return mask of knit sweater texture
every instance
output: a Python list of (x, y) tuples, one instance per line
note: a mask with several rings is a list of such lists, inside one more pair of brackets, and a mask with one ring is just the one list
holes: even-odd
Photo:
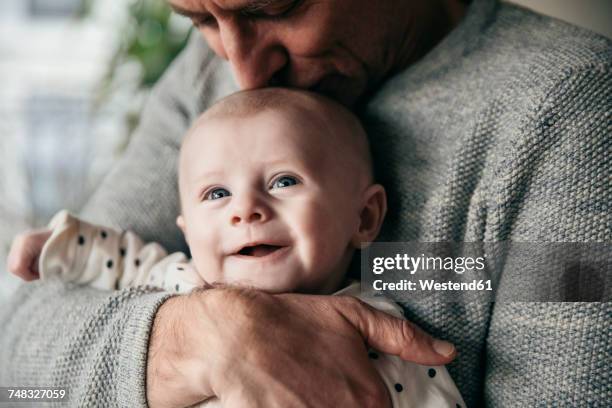
[[(518, 7), (489, 0), (474, 0), (461, 24), (421, 60), (386, 81), (359, 111), (370, 137), (377, 175), (389, 191), (390, 210), (380, 239), (384, 241), (453, 241), (612, 242), (612, 128), (611, 119), (612, 81), (612, 42), (596, 34)], [(612, 396), (612, 303), (468, 303), (447, 303), (431, 301), (404, 302), (407, 317), (434, 335), (450, 340), (458, 347), (458, 358), (448, 367), (468, 406), (609, 406)], [(0, 313), (0, 385), (67, 386), (74, 406), (132, 407), (146, 406), (145, 381), (148, 336), (157, 307), (170, 295), (137, 287), (111, 293), (57, 283), (26, 284)], [(182, 137), (191, 122), (214, 101), (237, 89), (227, 64), (215, 56), (197, 35), (153, 91), (129, 148), (81, 213), (89, 221), (135, 231), (146, 240), (161, 242), (169, 251), (186, 249), (174, 220), (179, 211), (176, 177), (177, 155)]]

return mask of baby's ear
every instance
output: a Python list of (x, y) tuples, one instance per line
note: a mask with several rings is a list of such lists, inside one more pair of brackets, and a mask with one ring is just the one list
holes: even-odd
[(385, 190), (383, 186), (379, 184), (372, 184), (365, 192), (363, 196), (363, 205), (360, 212), (359, 229), (354, 235), (351, 240), (351, 244), (356, 248), (361, 248), (363, 243), (368, 243), (373, 241), (378, 234), (382, 225), (387, 209), (387, 199)]
[(184, 235), (186, 235), (184, 218), (183, 217), (182, 215), (179, 215), (176, 220), (176, 225), (180, 228)]

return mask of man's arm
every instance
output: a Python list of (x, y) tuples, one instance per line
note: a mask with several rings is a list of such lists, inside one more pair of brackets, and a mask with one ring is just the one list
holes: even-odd
[(170, 295), (159, 292), (155, 293), (137, 288), (117, 292), (99, 291), (91, 288), (66, 286), (59, 281), (39, 282), (23, 285), (0, 311), (0, 386), (19, 387), (29, 386), (42, 387), (62, 387), (67, 389), (71, 406), (124, 406), (139, 407), (146, 406), (145, 381), (143, 374), (146, 370), (148, 338), (153, 318), (158, 307)]
[(0, 323), (3, 329), (0, 339), (0, 385), (5, 386), (35, 386), (68, 388), (71, 406), (123, 406), (184, 407), (214, 395), (218, 396), (226, 407), (314, 406), (357, 406), (381, 408), (387, 406), (388, 398), (386, 389), (368, 361), (366, 343), (382, 351), (428, 365), (442, 365), (453, 359), (456, 353), (452, 345), (432, 338), (410, 323), (374, 310), (353, 298), (297, 295), (269, 295), (261, 292), (227, 288), (211, 289), (169, 299), (170, 294), (138, 288), (112, 292), (66, 286), (57, 280), (44, 283), (37, 282), (23, 286), (0, 312)]
[[(588, 68), (567, 70), (568, 76), (557, 83), (534, 116), (522, 130), (526, 136), (506, 155), (523, 164), (524, 174), (513, 174), (518, 181), (512, 188), (503, 189), (505, 205), (497, 206), (495, 216), (508, 220), (506, 231), (512, 231), (511, 240), (518, 242), (564, 242), (575, 247), (595, 242), (612, 243), (612, 182), (610, 102), (612, 98), (612, 70), (608, 64), (595, 64)], [(487, 342), (486, 403), (491, 406), (539, 405), (584, 406), (609, 406), (612, 381), (610, 375), (612, 337), (610, 333), (612, 302), (573, 302), (563, 303), (541, 302), (502, 302), (494, 304)], [(568, 264), (549, 280), (553, 283), (574, 278), (577, 271)], [(601, 280), (601, 294), (604, 295), (610, 281)], [(601, 278), (610, 271), (599, 271)]]

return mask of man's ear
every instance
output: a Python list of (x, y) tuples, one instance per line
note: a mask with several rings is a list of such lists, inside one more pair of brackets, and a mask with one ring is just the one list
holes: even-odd
[(176, 225), (180, 228), (184, 235), (186, 240), (187, 240), (187, 234), (186, 234), (184, 218), (182, 215), (179, 215), (176, 220)]
[(382, 225), (387, 209), (387, 199), (385, 190), (383, 186), (379, 184), (375, 184), (368, 187), (363, 196), (363, 205), (360, 212), (359, 229), (353, 236), (350, 243), (356, 248), (361, 248), (363, 243), (368, 242), (372, 242), (378, 234)]

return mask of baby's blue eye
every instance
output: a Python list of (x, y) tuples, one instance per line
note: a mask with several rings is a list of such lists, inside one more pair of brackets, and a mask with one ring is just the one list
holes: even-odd
[(278, 178), (272, 183), (271, 189), (272, 188), (284, 188), (292, 186), (299, 184), (299, 180), (297, 178), (290, 176), (282, 176)]
[(205, 200), (214, 200), (219, 199), (230, 196), (231, 194), (227, 189), (223, 188), (216, 188), (214, 189), (209, 191), (205, 196)]

